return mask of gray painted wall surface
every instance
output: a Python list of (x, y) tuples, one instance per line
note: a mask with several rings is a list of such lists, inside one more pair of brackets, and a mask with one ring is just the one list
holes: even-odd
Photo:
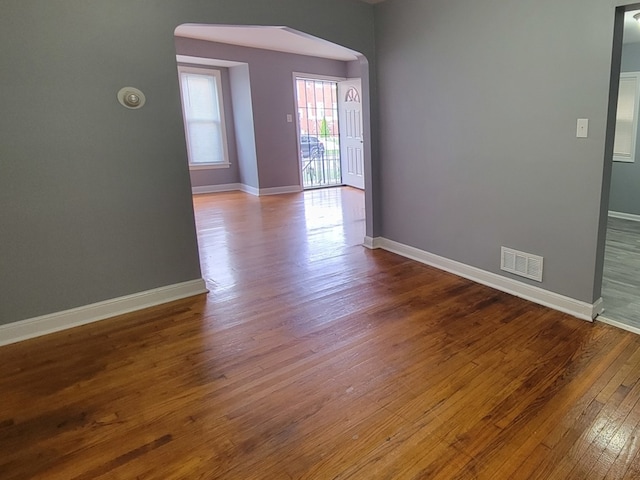
[[(0, 325), (200, 277), (175, 60), (173, 29), (184, 22), (285, 25), (327, 39), (373, 57), (373, 7), (364, 3), (340, 0), (167, 0), (111, 0), (107, 2), (96, 0), (4, 0), (0, 24), (0, 166)], [(148, 103), (139, 111), (126, 110), (116, 102), (116, 91), (127, 84), (143, 89)]]
[[(223, 104), (228, 152), (230, 166), (226, 168), (204, 169), (190, 170), (191, 187), (218, 185), (238, 183), (239, 179), (238, 159), (237, 152), (232, 100), (230, 84), (229, 69), (221, 67), (203, 67), (210, 69), (219, 71), (221, 76), (221, 81)], [(200, 65), (191, 65), (200, 68), (204, 68)]]
[(179, 54), (243, 62), (249, 65), (254, 119), (255, 138), (260, 188), (280, 187), (300, 185), (300, 177), (295, 123), (286, 123), (286, 115), (291, 114), (295, 120), (297, 115), (294, 96), (293, 72), (297, 72), (338, 77), (347, 77), (347, 62), (305, 56), (178, 37), (176, 41), (176, 49)]
[[(482, 2), (470, 0), (393, 0), (376, 5), (376, 39), (380, 133), (381, 236), (454, 260), (499, 274), (500, 245), (544, 256), (544, 283), (523, 281), (591, 304), (599, 294), (597, 282), (598, 239), (614, 17), (614, 6), (600, 0), (534, 0)], [(576, 139), (576, 118), (589, 118), (589, 139)]]
[[(613, 162), (609, 210), (620, 212), (640, 215), (640, 135), (637, 135), (636, 142), (636, 153), (635, 162), (631, 163), (617, 162)], [(640, 44), (625, 44), (622, 50), (622, 59), (621, 72), (636, 72), (640, 71)]]
[(242, 184), (255, 188), (259, 188), (259, 184), (256, 149), (255, 144), (255, 134), (251, 93), (251, 85), (249, 68), (247, 64), (242, 65), (230, 68), (230, 72), (232, 100), (234, 108), (234, 116), (237, 144), (237, 150), (239, 166), (239, 179)]

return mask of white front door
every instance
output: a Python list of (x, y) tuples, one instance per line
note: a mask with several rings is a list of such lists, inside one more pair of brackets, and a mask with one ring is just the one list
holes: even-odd
[(341, 164), (342, 176), (342, 182), (346, 185), (364, 190), (364, 171), (363, 138), (362, 91), (360, 79), (350, 79), (338, 83)]

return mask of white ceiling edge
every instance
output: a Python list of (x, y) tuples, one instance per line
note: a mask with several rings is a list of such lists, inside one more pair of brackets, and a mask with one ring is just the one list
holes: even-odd
[(189, 24), (184, 24), (177, 27), (174, 33), (176, 36), (262, 49), (346, 61), (352, 61), (359, 59), (359, 53), (328, 41), (282, 26), (249, 26)]

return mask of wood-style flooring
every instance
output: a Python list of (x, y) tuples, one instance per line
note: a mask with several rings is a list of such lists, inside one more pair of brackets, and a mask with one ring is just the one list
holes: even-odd
[(370, 251), (360, 246), (364, 232), (362, 192), (342, 188), (260, 198), (237, 192), (197, 196), (195, 200), (203, 273), (212, 292), (208, 294), (0, 348), (0, 479), (128, 479), (358, 479), (640, 479), (640, 337), (608, 325), (582, 321), (381, 250)]
[(602, 291), (605, 310), (603, 316), (640, 330), (640, 222), (610, 217), (608, 221)]

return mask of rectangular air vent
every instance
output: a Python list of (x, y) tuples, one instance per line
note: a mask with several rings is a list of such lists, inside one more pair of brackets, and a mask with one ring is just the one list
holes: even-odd
[(543, 257), (522, 252), (511, 249), (505, 247), (501, 247), (501, 269), (508, 272), (541, 282), (542, 281), (543, 263)]

